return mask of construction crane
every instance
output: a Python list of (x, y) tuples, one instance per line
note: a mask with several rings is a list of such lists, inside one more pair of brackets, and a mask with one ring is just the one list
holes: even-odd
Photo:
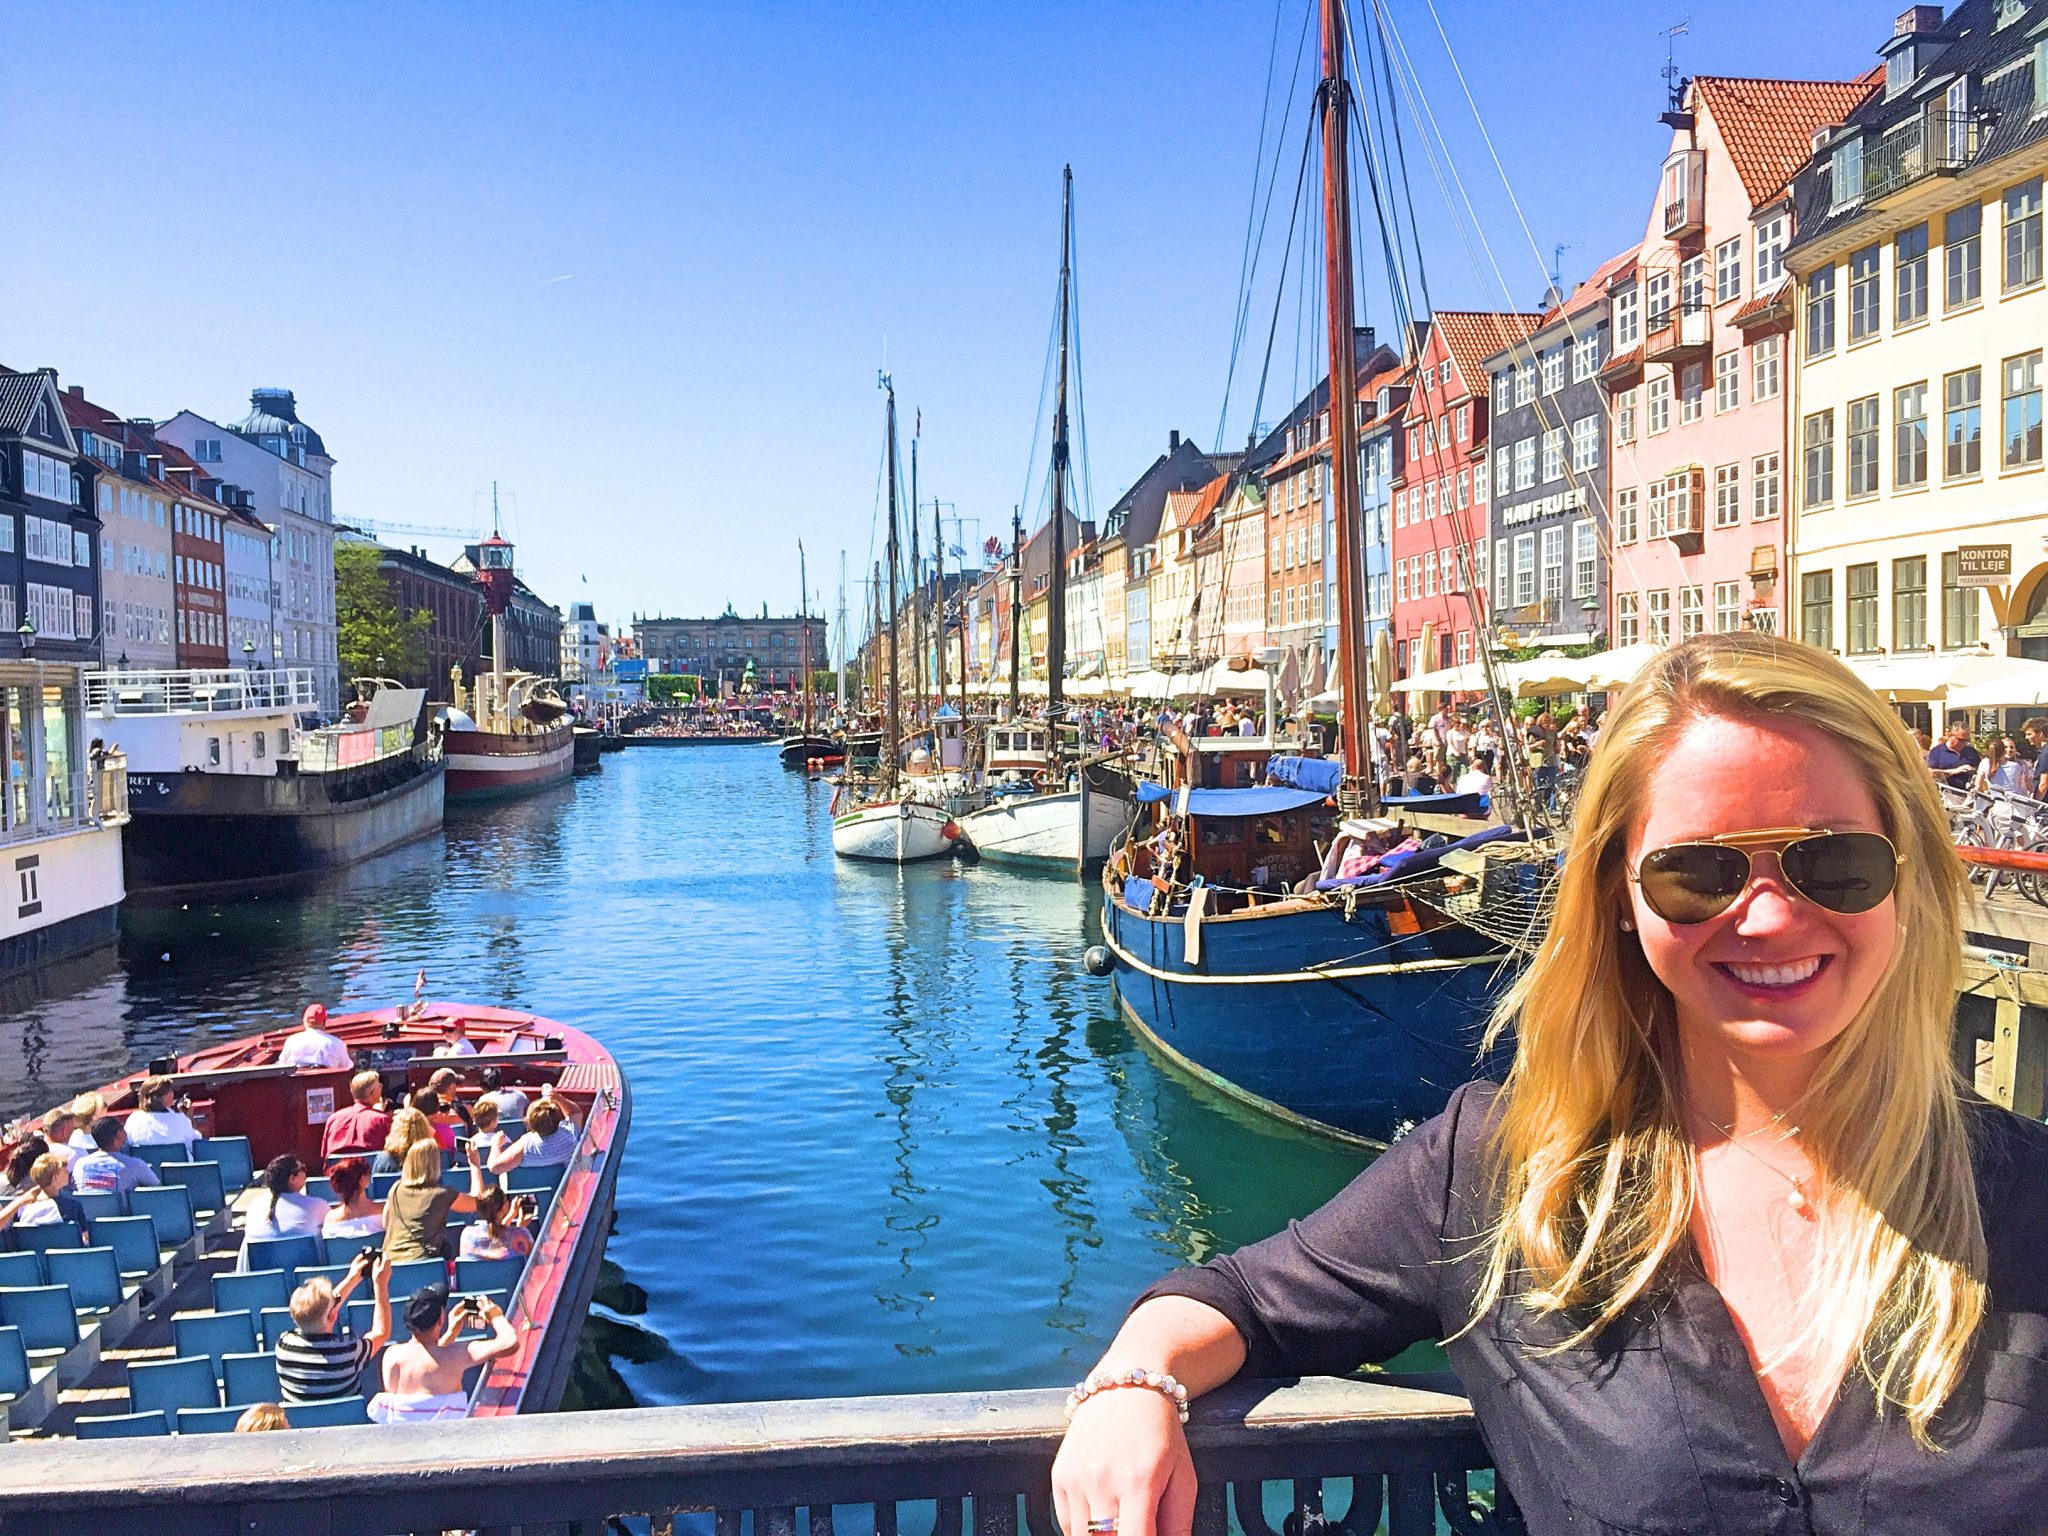
[(467, 543), (478, 543), (485, 536), (476, 528), (462, 528), (409, 524), (357, 518), (350, 521), (348, 526), (369, 534), (394, 534), (458, 540)]

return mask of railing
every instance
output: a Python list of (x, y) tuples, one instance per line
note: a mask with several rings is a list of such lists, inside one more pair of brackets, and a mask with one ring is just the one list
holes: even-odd
[[(671, 1532), (676, 1513), (712, 1512), (715, 1536), (741, 1536), (750, 1511), (753, 1536), (832, 1536), (836, 1530), (886, 1536), (929, 1526), (933, 1536), (1059, 1536), (1050, 1508), (1049, 1471), (1062, 1433), (1063, 1392), (1037, 1390), (571, 1413), (412, 1426), (137, 1440), (14, 1446), (0, 1487), (0, 1534), (82, 1536), (146, 1529), (153, 1536), (375, 1536), (394, 1531), (502, 1530), (628, 1520), (627, 1531)], [(1275, 1536), (1338, 1526), (1339, 1536), (1430, 1536), (1441, 1517), (1460, 1536), (1521, 1529), (1512, 1509), (1494, 1510), (1484, 1449), (1464, 1398), (1353, 1379), (1234, 1384), (1197, 1403), (1188, 1432), (1199, 1481), (1194, 1536)], [(1350, 1483), (1342, 1516), (1324, 1512), (1325, 1478)]]
[(130, 819), (126, 754), (115, 749), (102, 754), (90, 780), (90, 816), (104, 824), (121, 824)]
[(89, 711), (110, 708), (118, 715), (154, 715), (191, 712), (204, 713), (263, 709), (296, 711), (318, 709), (317, 689), (310, 669), (235, 670), (107, 670), (85, 674), (86, 706)]
[(129, 818), (127, 760), (122, 752), (110, 751), (97, 764), (62, 775), (46, 774), (42, 779), (44, 800), (39, 814), (29, 806), (29, 781), (16, 780), (6, 788), (4, 825), (0, 825), (0, 845), (21, 843), (70, 831), (125, 823)]
[(1643, 352), (1645, 362), (1667, 361), (1686, 353), (1706, 349), (1711, 343), (1709, 314), (1703, 300), (1674, 305), (1653, 319), (1646, 328)]
[(1930, 176), (1955, 173), (1965, 168), (1978, 152), (1981, 128), (1976, 118), (1932, 109), (1865, 147), (1863, 189), (1866, 199), (1881, 198)]

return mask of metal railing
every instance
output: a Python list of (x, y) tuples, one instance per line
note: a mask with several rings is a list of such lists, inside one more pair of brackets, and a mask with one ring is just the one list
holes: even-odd
[[(501, 1530), (624, 1521), (626, 1531), (670, 1532), (676, 1513), (711, 1512), (716, 1536), (740, 1536), (750, 1514), (753, 1536), (833, 1536), (835, 1529), (890, 1536), (931, 1525), (932, 1536), (1055, 1536), (1048, 1474), (1062, 1434), (1060, 1390), (841, 1399), (542, 1415), (407, 1426), (136, 1440), (15, 1446), (0, 1484), (0, 1534), (98, 1536), (144, 1529), (156, 1536), (381, 1536), (394, 1531)], [(1346, 1536), (1430, 1536), (1442, 1520), (1462, 1536), (1521, 1528), (1511, 1511), (1495, 1510), (1487, 1455), (1464, 1398), (1357, 1379), (1233, 1384), (1196, 1404), (1188, 1433), (1199, 1480), (1194, 1535), (1297, 1536), (1327, 1522)], [(1335, 1489), (1325, 1512), (1325, 1478), (1349, 1483)]]
[(155, 715), (177, 713), (211, 713), (261, 709), (298, 711), (318, 709), (317, 688), (310, 668), (261, 670), (244, 669), (108, 670), (85, 673), (86, 706), (89, 711), (111, 709), (117, 715)]
[(1863, 167), (1863, 193), (1866, 198), (1880, 198), (1930, 176), (1955, 173), (1965, 168), (1978, 152), (1981, 127), (1976, 117), (1931, 110), (1898, 127), (1873, 144), (1866, 145)]
[(126, 755), (117, 750), (105, 753), (98, 763), (63, 775), (47, 774), (42, 779), (43, 803), (39, 809), (29, 805), (30, 782), (20, 779), (6, 787), (4, 819), (0, 819), (0, 844), (14, 844), (91, 827), (122, 824), (129, 820)]

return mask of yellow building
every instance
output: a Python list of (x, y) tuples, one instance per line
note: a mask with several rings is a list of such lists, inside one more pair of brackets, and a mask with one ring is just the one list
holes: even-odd
[(2048, 21), (2009, 0), (1967, 0), (1946, 21), (1936, 5), (1910, 8), (1883, 49), (1886, 83), (1840, 127), (1817, 134), (1813, 160), (1794, 185), (1798, 235), (1785, 256), (1796, 287), (1796, 390), (1788, 446), (1793, 509), (1791, 632), (1848, 656), (1974, 650), (2048, 657), (2048, 479), (2043, 460), (2043, 346), (2048, 343), (2048, 288), (2043, 271), (2043, 182), (2048, 156)]

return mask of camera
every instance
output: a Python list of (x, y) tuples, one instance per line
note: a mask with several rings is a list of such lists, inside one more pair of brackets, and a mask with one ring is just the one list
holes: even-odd
[(356, 1257), (359, 1261), (363, 1261), (373, 1268), (382, 1260), (383, 1254), (381, 1247), (374, 1245), (365, 1245), (358, 1253)]

